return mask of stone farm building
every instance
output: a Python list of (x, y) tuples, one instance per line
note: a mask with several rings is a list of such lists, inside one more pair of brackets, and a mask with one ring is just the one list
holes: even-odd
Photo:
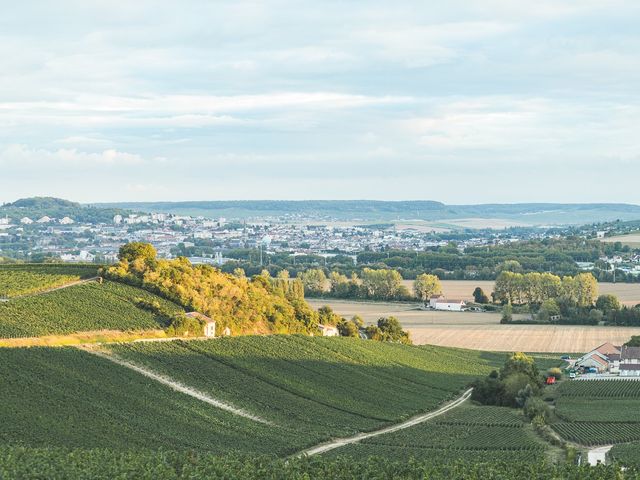
[(189, 312), (185, 314), (188, 317), (198, 319), (204, 322), (203, 336), (210, 338), (215, 338), (216, 322), (212, 319), (201, 313), (197, 312)]

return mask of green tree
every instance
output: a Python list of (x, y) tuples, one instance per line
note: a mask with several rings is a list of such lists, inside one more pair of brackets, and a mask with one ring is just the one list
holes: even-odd
[(611, 312), (621, 310), (621, 305), (619, 301), (618, 297), (612, 294), (604, 294), (599, 296), (596, 302), (596, 308), (602, 311), (605, 315)]
[(434, 275), (422, 274), (416, 277), (413, 285), (415, 294), (417, 298), (426, 303), (432, 295), (440, 294), (442, 291), (441, 283), (438, 277)]
[(473, 295), (475, 303), (484, 304), (485, 304), (489, 303), (489, 299), (481, 287), (476, 287), (473, 292)]
[(298, 273), (298, 278), (303, 282), (305, 294), (311, 296), (321, 296), (325, 292), (327, 280), (325, 273), (322, 269), (309, 269)]
[(132, 262), (139, 259), (146, 260), (154, 260), (157, 255), (157, 251), (151, 244), (144, 242), (131, 242), (121, 246), (119, 250), (119, 254), (118, 256), (119, 260), (124, 261)]
[(632, 347), (640, 347), (640, 335), (633, 335), (635, 336), (631, 336), (630, 340), (624, 344), (625, 346)]
[(502, 309), (502, 314), (501, 323), (508, 323), (512, 322), (513, 318), (512, 313), (513, 309), (510, 303), (507, 303)]
[(359, 329), (357, 325), (352, 321), (343, 319), (337, 324), (337, 328), (341, 336), (348, 337), (358, 337), (359, 333)]

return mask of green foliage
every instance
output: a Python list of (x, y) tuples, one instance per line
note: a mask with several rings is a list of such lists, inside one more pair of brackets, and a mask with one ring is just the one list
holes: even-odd
[(120, 246), (118, 258), (122, 261), (134, 262), (138, 260), (147, 261), (151, 261), (155, 259), (157, 255), (157, 252), (151, 244), (143, 242), (131, 242)]
[(534, 420), (535, 418), (542, 419), (543, 423), (547, 423), (551, 416), (551, 410), (549, 406), (545, 401), (538, 397), (530, 397), (525, 401), (523, 409), (524, 413), (529, 419)]
[[(139, 288), (114, 282), (106, 281), (102, 284), (92, 282), (67, 288), (36, 296), (18, 298), (0, 303), (0, 337), (26, 337), (100, 330), (132, 330), (165, 328), (168, 314), (180, 311), (180, 307), (169, 301), (162, 299)], [(156, 312), (148, 306), (155, 305), (156, 301), (160, 307)]]
[(186, 309), (200, 312), (214, 319), (221, 328), (229, 327), (234, 333), (316, 333), (319, 317), (304, 300), (303, 283), (299, 280), (291, 280), (283, 271), (274, 279), (266, 270), (250, 279), (245, 277), (226, 274), (208, 265), (192, 265), (185, 257), (172, 260), (150, 260), (147, 255), (132, 261), (123, 260), (118, 264), (105, 270), (104, 275), (109, 278), (141, 287), (181, 305)]
[(411, 343), (408, 332), (404, 331), (400, 323), (396, 317), (391, 316), (389, 317), (383, 317), (378, 319), (377, 326), (379, 330), (381, 338), (380, 341), (398, 342), (407, 344)]
[(202, 319), (187, 316), (183, 313), (178, 313), (172, 318), (168, 327), (166, 330), (167, 335), (171, 337), (190, 336), (202, 336), (203, 334), (205, 323)]
[(512, 305), (509, 303), (502, 308), (502, 312), (501, 323), (511, 323), (513, 320), (513, 309)]
[(342, 319), (337, 325), (338, 330), (341, 336), (348, 337), (359, 337), (359, 327), (354, 321), (350, 320)]
[(480, 403), (487, 405), (495, 405), (515, 407), (522, 407), (528, 398), (539, 393), (542, 382), (534, 359), (520, 352), (516, 352), (507, 359), (499, 373), (494, 370), (488, 377), (475, 382), (472, 398)]
[(422, 274), (417, 276), (414, 282), (414, 291), (417, 298), (426, 303), (432, 295), (440, 294), (442, 291), (440, 281), (436, 275)]
[(304, 291), (307, 296), (321, 296), (326, 291), (327, 277), (322, 269), (317, 268), (315, 269), (309, 269), (302, 272), (298, 273), (298, 277), (302, 282), (304, 286)]
[(550, 273), (531, 272), (526, 274), (504, 271), (497, 277), (494, 292), (495, 300), (503, 303), (520, 304), (542, 304), (545, 300), (562, 298), (567, 302), (578, 307), (591, 307), (596, 299), (598, 289), (597, 280), (589, 273), (581, 273), (574, 276), (559, 277)]
[(97, 275), (97, 267), (93, 265), (49, 264), (9, 264), (0, 266), (0, 298), (10, 298), (23, 295), (30, 295), (61, 286), (85, 278), (89, 278)]
[(356, 458), (343, 456), (332, 458), (321, 456), (307, 458), (275, 459), (271, 456), (229, 454), (221, 456), (199, 450), (184, 452), (139, 450), (134, 452), (103, 449), (75, 449), (7, 447), (0, 449), (0, 477), (26, 479), (104, 480), (132, 478), (144, 480), (168, 479), (175, 480), (241, 479), (246, 480), (307, 480), (312, 479), (357, 480), (421, 479), (438, 480), (522, 479), (609, 480), (631, 479), (639, 474), (635, 467), (624, 471), (616, 465), (593, 468), (588, 465), (578, 466), (574, 464), (553, 465), (538, 458), (522, 460), (526, 453), (496, 451), (496, 460), (486, 451), (459, 450), (453, 456), (457, 459), (451, 462), (439, 461), (442, 450), (417, 450), (410, 461), (380, 455), (380, 448), (373, 457), (360, 456)]
[(613, 311), (621, 310), (621, 305), (618, 297), (612, 294), (604, 294), (599, 296), (596, 302), (596, 308), (600, 310), (605, 314), (607, 314)]
[(486, 294), (481, 287), (476, 287), (473, 292), (474, 302), (477, 303), (482, 304), (486, 304), (490, 302), (489, 298)]

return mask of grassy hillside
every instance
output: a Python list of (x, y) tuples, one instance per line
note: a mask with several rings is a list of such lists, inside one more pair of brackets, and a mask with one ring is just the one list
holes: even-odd
[(38, 336), (96, 330), (129, 330), (163, 328), (162, 320), (152, 313), (137, 306), (137, 300), (159, 301), (165, 309), (171, 311), (179, 311), (179, 307), (169, 301), (163, 300), (150, 293), (138, 288), (113, 282), (105, 281), (102, 285), (95, 282), (78, 285), (44, 294), (13, 299), (6, 302), (0, 302), (0, 338)]
[(97, 275), (98, 265), (52, 264), (10, 264), (8, 265), (0, 265), (0, 298), (10, 298), (18, 296), (32, 294), (60, 286), (79, 280), (92, 277)]
[(107, 346), (115, 354), (231, 403), (280, 425), (300, 431), (317, 441), (336, 435), (341, 436), (376, 428), (422, 411), (428, 411), (457, 394), (476, 376), (488, 372), (504, 359), (501, 355), (484, 358), (479, 352), (469, 352), (443, 348), (423, 348), (344, 338), (325, 338), (298, 336), (249, 337), (205, 341), (182, 341), (167, 343), (140, 343)]
[(368, 439), (330, 452), (331, 457), (345, 455), (357, 458), (365, 458), (373, 456), (397, 460), (419, 459), (427, 457), (436, 462), (447, 462), (463, 459), (476, 462), (515, 461), (539, 462), (543, 461), (550, 446), (538, 437), (520, 411), (503, 407), (477, 406), (466, 404), (430, 421), (404, 430)]
[(620, 380), (614, 381), (574, 381), (564, 382), (559, 386), (555, 412), (560, 421), (551, 426), (566, 439), (585, 445), (601, 445), (634, 441), (640, 441), (640, 382)]
[(145, 343), (109, 346), (113, 352), (249, 412), (271, 421), (273, 425), (265, 425), (228, 413), (176, 392), (135, 372), (85, 352), (69, 348), (0, 349), (0, 406), (0, 445), (23, 445), (31, 447), (101, 448), (130, 449), (137, 448), (196, 449), (217, 453), (233, 450), (248, 453), (289, 454), (333, 437), (375, 428), (425, 410), (457, 394), (469, 380), (492, 369), (497, 358), (482, 358), (482, 354), (439, 348), (424, 348), (345, 339), (314, 338), (297, 336), (231, 338), (208, 341)]
[(120, 450), (153, 449), (161, 448), (178, 450), (189, 449), (222, 453), (233, 449), (264, 453), (281, 453), (296, 442), (296, 434), (282, 429), (275, 432), (270, 427), (230, 414), (166, 387), (137, 373), (74, 348), (30, 348), (26, 349), (0, 349), (0, 377), (2, 381), (0, 392), (0, 445), (19, 445), (32, 447), (105, 448)]

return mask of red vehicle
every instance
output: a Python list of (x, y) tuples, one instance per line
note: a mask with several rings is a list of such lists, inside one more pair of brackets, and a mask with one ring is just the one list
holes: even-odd
[(549, 376), (551, 377), (547, 377), (546, 382), (547, 385), (552, 385), (556, 383), (556, 378), (553, 376)]

